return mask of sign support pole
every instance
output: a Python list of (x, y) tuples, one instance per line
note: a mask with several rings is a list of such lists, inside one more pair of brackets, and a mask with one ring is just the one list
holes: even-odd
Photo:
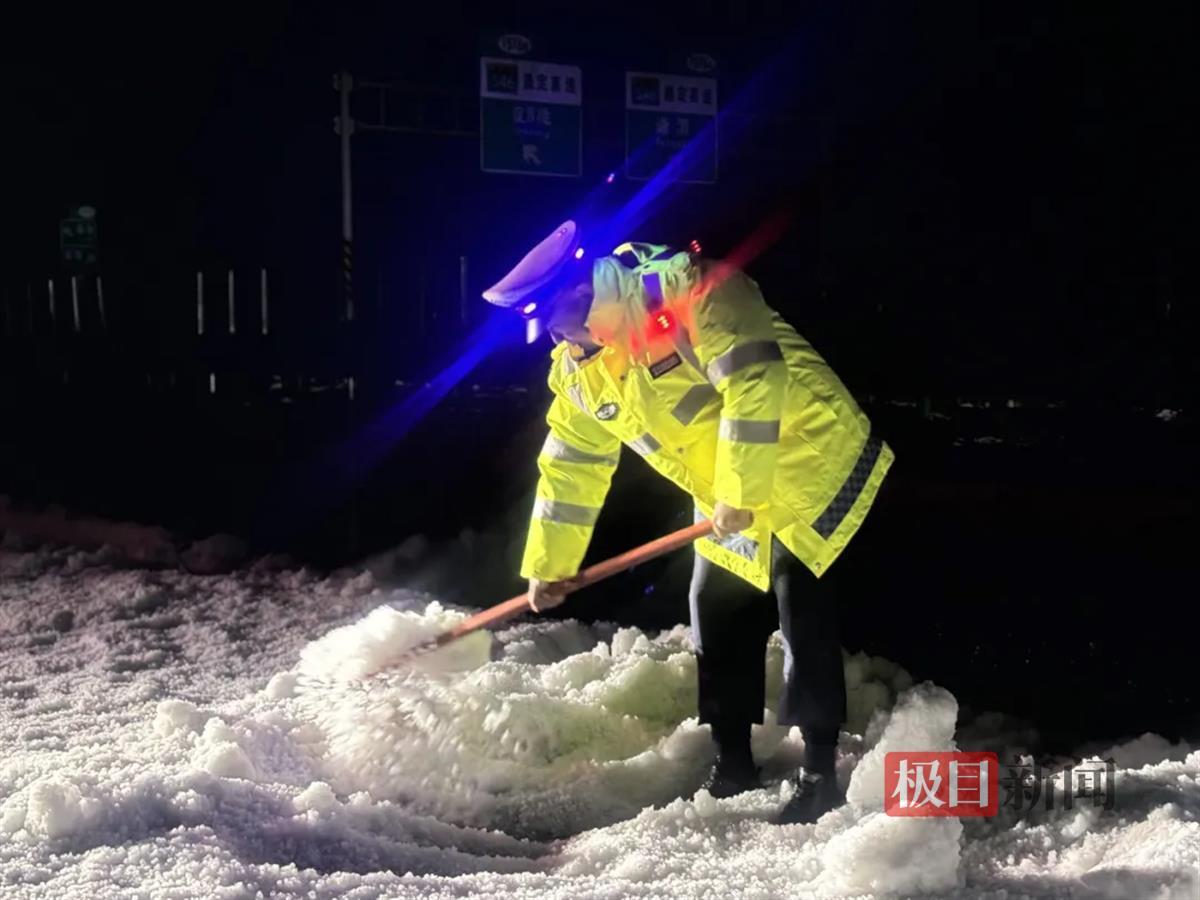
[(335, 76), (335, 86), (340, 96), (340, 112), (335, 124), (340, 137), (341, 159), (342, 230), (342, 261), (344, 316), (346, 322), (353, 321), (355, 313), (353, 289), (353, 228), (351, 138), (354, 131), (354, 123), (350, 113), (350, 95), (353, 88), (353, 76), (344, 71)]

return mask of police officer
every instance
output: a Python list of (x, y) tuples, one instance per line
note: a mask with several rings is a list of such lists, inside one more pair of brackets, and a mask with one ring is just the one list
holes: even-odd
[[(556, 342), (551, 355), (549, 433), (538, 458), (540, 477), (522, 566), (532, 610), (541, 611), (561, 604), (586, 550), (624, 443), (693, 498), (697, 515), (711, 518), (714, 536), (698, 542), (689, 597), (697, 664), (700, 720), (709, 723), (719, 753), (707, 788), (721, 798), (761, 785), (750, 747), (751, 725), (763, 719), (766, 646), (777, 613), (784, 646), (784, 682), (777, 721), (802, 728), (806, 750), (801, 788), (783, 813), (783, 822), (813, 821), (842, 800), (834, 773), (835, 749), (847, 702), (830, 569), (863, 522), (894, 458), (889, 446), (871, 433), (870, 422), (818, 352), (764, 302), (756, 283), (735, 267), (660, 245), (627, 243), (600, 257), (588, 253), (575, 222), (567, 220), (482, 295), (493, 304), (514, 309)], [(773, 592), (775, 611), (761, 596)]]

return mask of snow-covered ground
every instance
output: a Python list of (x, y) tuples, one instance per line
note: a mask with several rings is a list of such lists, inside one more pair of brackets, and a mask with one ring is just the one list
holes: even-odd
[[(770, 726), (756, 730), (755, 745), (771, 787), (721, 802), (697, 790), (713, 754), (706, 729), (694, 722), (694, 663), (683, 627), (661, 634), (571, 622), (525, 622), (365, 683), (358, 679), (414, 639), (445, 627), (461, 615), (425, 597), (379, 586), (367, 572), (324, 577), (261, 566), (221, 578), (115, 567), (111, 552), (0, 550), (0, 892), (5, 898), (212, 897), (833, 897), (850, 896), (1195, 898), (1200, 887), (1200, 752), (1150, 735), (1102, 752), (1118, 765), (1116, 808), (1106, 813), (1091, 806), (965, 820), (890, 817), (882, 812), (884, 751), (970, 746), (1012, 753), (1022, 732), (998, 716), (960, 723), (954, 696), (881, 659), (847, 657), (852, 717), (842, 739), (839, 768), (851, 801), (812, 826), (777, 826), (770, 821), (788, 797), (801, 747), (798, 734)], [(769, 677), (779, 680), (780, 650), (773, 644)]]

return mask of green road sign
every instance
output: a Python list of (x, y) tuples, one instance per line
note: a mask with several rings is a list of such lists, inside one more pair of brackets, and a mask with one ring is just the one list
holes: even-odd
[(98, 264), (98, 238), (95, 208), (90, 206), (79, 206), (69, 210), (68, 215), (59, 221), (59, 235), (61, 256), (64, 263), (74, 267), (90, 267)]
[(717, 179), (717, 80), (710, 78), (641, 72), (626, 72), (626, 177), (635, 180), (648, 180), (663, 170), (674, 159), (678, 158), (678, 170), (673, 172), (673, 180), (694, 183), (715, 183)]
[(481, 122), (481, 169), (487, 172), (577, 177), (582, 169), (581, 112), (582, 81), (580, 67), (523, 60), (482, 57), (480, 70)]

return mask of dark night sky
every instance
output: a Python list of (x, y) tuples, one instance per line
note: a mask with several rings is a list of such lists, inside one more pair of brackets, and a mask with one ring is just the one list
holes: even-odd
[[(720, 58), (723, 105), (759, 72), (775, 73), (748, 104), (755, 117), (740, 136), (723, 123), (720, 185), (668, 188), (635, 238), (676, 242), (700, 237), (711, 254), (725, 254), (769, 215), (790, 215), (790, 230), (749, 267), (767, 297), (830, 361), (898, 452), (893, 519), (877, 524), (876, 563), (859, 568), (862, 608), (847, 642), (896, 659), (958, 691), (974, 685), (988, 705), (1049, 718), (1075, 703), (1072, 722), (1103, 715), (1106, 734), (1192, 715), (1188, 613), (1193, 564), (1195, 300), (1184, 274), (1196, 237), (1192, 14), (1159, 4), (926, 2), (822, 3), (702, 1), (620, 13), (619, 4), (436, 4), (419, 19), (402, 4), (258, 3), (144, 7), (41, 5), (19, 30), (10, 68), (0, 316), (38, 307), (37, 327), (6, 333), (0, 369), (0, 493), (201, 535), (224, 530), (334, 566), (419, 532), (447, 538), (468, 527), (519, 537), (527, 513), (544, 396), (475, 389), (476, 380), (533, 386), (545, 378), (544, 346), (503, 348), (396, 446), (380, 445), (385, 461), (325, 452), (404, 397), (394, 380), (418, 384), (443, 367), (462, 343), (459, 258), (467, 257), (470, 326), (487, 314), (477, 295), (623, 159), (622, 70), (669, 50), (704, 48)], [(544, 179), (479, 173), (478, 138), (375, 134), (355, 138), (357, 321), (339, 325), (339, 176), (334, 71), (455, 91), (476, 116), (479, 33), (492, 25), (530, 33), (549, 57), (583, 66), (584, 179)], [(57, 221), (70, 204), (99, 207), (101, 268), (114, 327), (76, 336), (66, 316), (49, 321), (46, 280), (58, 272)], [(616, 552), (664, 531), (681, 509), (670, 485), (624, 464), (592, 553)], [(223, 330), (217, 302), (213, 329), (196, 336), (195, 271), (253, 273), (271, 271), (271, 335)], [(894, 624), (894, 600), (920, 594), (931, 618), (986, 656), (966, 656), (931, 632), (918, 648)], [(596, 595), (596, 608), (618, 620), (637, 598), (628, 581)], [(498, 577), (504, 554), (492, 553), (478, 578)], [(1141, 601), (1165, 611), (1142, 620), (1128, 612)], [(340, 387), (352, 373), (362, 389), (353, 403)], [(1162, 407), (1185, 410), (1170, 426), (1153, 415)], [(666, 624), (687, 613), (664, 604)], [(635, 189), (617, 178), (617, 200)]]
[[(341, 66), (375, 78), (411, 79), (472, 93), (480, 28), (500, 23), (528, 31), (590, 72), (617, 69), (631, 56), (688, 43), (715, 47), (726, 66), (726, 92), (781, 47), (790, 47), (789, 79), (771, 98), (798, 118), (780, 137), (795, 158), (771, 165), (726, 161), (722, 187), (672, 195), (718, 247), (736, 240), (736, 229), (783, 203), (795, 214), (794, 230), (763, 264), (796, 274), (795, 303), (819, 321), (845, 322), (881, 303), (891, 311), (887, 326), (899, 339), (924, 342), (924, 356), (968, 346), (971, 366), (1036, 392), (1043, 377), (1027, 375), (1030, 359), (1078, 357), (1077, 370), (1113, 373), (1112, 359), (1130, 355), (1156, 367), (1194, 324), (1181, 281), (1185, 240), (1195, 232), (1185, 64), (1190, 23), (1161, 6), (877, 3), (833, 12), (777, 3), (694, 3), (621, 18), (612, 6), (572, 5), (572, 22), (553, 4), (486, 7), (445, 2), (419, 20), (400, 6), (262, 3), (116, 11), (106, 5), (50, 9), (26, 32), (26, 58), (15, 81), (19, 128), (4, 244), (19, 264), (6, 277), (43, 278), (56, 262), (55, 221), (67, 205), (87, 201), (100, 206), (104, 267), (130, 280), (166, 281), (201, 265), (266, 265), (291, 271), (295, 285), (335, 284), (337, 257), (337, 144), (329, 126), (337, 105), (329, 76)], [(448, 258), (474, 253), (478, 279), (568, 209), (585, 184), (553, 185), (475, 172), (473, 144), (386, 137), (358, 145), (360, 255), (385, 306), (403, 290), (391, 247), (438, 245)], [(614, 162), (597, 149), (586, 164), (593, 179)], [(1170, 365), (1148, 377), (1159, 387), (1179, 375)], [(835, 309), (813, 311), (811, 300), (831, 296)]]

